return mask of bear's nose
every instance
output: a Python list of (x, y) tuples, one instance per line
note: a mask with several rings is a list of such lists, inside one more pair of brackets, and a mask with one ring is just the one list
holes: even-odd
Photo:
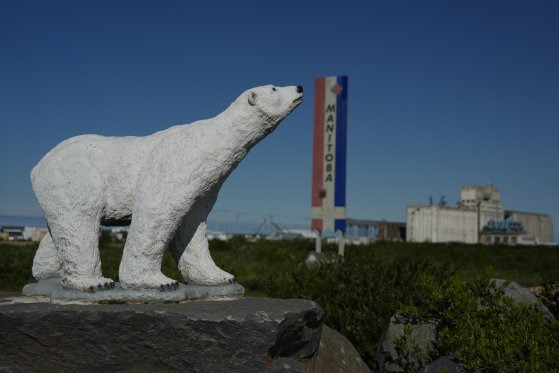
[(299, 85), (296, 87), (296, 88), (297, 93), (302, 93), (303, 91), (303, 87)]

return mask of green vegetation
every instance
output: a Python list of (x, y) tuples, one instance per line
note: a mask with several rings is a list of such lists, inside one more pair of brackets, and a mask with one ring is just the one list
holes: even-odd
[[(442, 282), (428, 275), (421, 275), (417, 290), (410, 299), (408, 305), (401, 308), (400, 312), (417, 320), (438, 320), (437, 339), (433, 350), (427, 354), (431, 356), (443, 356), (453, 354), (469, 368), (485, 371), (533, 371), (550, 372), (559, 370), (559, 347), (556, 343), (559, 339), (559, 322), (555, 319), (547, 320), (537, 305), (520, 304), (515, 305), (510, 297), (504, 297), (504, 286), (498, 288), (491, 280), (491, 272), (486, 272), (465, 283), (458, 275)], [(406, 371), (419, 370), (428, 360), (424, 352), (408, 347), (409, 343), (400, 343), (400, 348), (407, 361), (423, 362)], [(410, 352), (415, 358), (409, 359)]]
[(36, 281), (32, 278), (31, 269), (33, 260), (38, 244), (34, 243), (27, 245), (2, 243), (0, 246), (0, 291), (21, 291), (22, 287), (27, 283)]
[[(478, 276), (488, 267), (493, 267), (493, 277), (512, 280), (524, 285), (542, 284), (559, 279), (559, 247), (518, 247), (451, 244), (417, 244), (381, 242), (366, 246), (346, 246), (346, 258), (342, 262), (334, 261), (309, 271), (302, 262), (315, 245), (309, 241), (266, 241), (248, 242), (238, 236), (227, 242), (214, 241), (210, 243), (213, 258), (220, 267), (236, 275), (239, 282), (245, 286), (248, 295), (311, 299), (320, 304), (326, 313), (326, 323), (340, 332), (353, 342), (369, 366), (375, 367), (374, 358), (378, 341), (392, 314), (406, 304), (410, 313), (444, 312), (442, 305), (477, 296), (475, 292), (468, 295), (457, 285), (464, 280), (479, 284)], [(528, 348), (533, 358), (544, 359), (549, 356), (532, 337), (525, 337), (531, 343), (528, 347), (510, 340), (518, 337), (517, 331), (502, 325), (483, 333), (486, 326), (478, 316), (479, 323), (470, 325), (472, 329), (449, 329), (448, 335), (464, 331), (464, 338), (480, 337), (479, 332), (488, 340), (491, 335), (510, 335), (508, 339), (499, 339), (502, 348), (486, 345), (486, 355), (482, 355), (464, 340), (441, 339), (441, 352), (460, 347), (460, 356), (472, 366), (496, 367), (500, 365), (482, 365), (492, 359), (498, 364), (505, 362), (521, 348)], [(0, 290), (19, 291), (24, 284), (31, 281), (31, 266), (36, 244), (26, 246), (2, 244), (0, 248)], [(118, 281), (118, 267), (122, 253), (123, 242), (114, 242), (105, 236), (101, 245), (103, 274)], [(499, 309), (508, 319), (537, 331), (550, 328), (539, 322), (536, 315), (527, 308)], [(170, 255), (166, 253), (163, 262), (163, 273), (180, 281), (180, 275)], [(549, 305), (557, 305), (557, 294), (548, 289), (543, 294)], [(335, 245), (324, 245), (324, 252), (334, 257)], [(417, 294), (424, 296), (432, 303), (417, 303)], [(461, 320), (453, 320), (447, 315), (448, 325), (460, 324)], [(539, 338), (551, 338), (549, 334), (534, 334)], [(436, 294), (447, 300), (436, 303)], [(413, 346), (406, 354), (414, 354)], [(480, 361), (470, 360), (476, 355)], [(527, 365), (516, 365), (520, 370)], [(520, 322), (523, 317), (527, 318), (524, 324)], [(494, 351), (499, 357), (490, 356)], [(458, 307), (451, 312), (460, 312)]]
[[(374, 259), (383, 263), (393, 263), (399, 261), (424, 262), (456, 272), (464, 279), (471, 279), (488, 267), (494, 268), (494, 277), (512, 280), (526, 286), (545, 283), (546, 281), (559, 279), (559, 248), (538, 246), (490, 246), (455, 244), (422, 244), (380, 242), (372, 245), (362, 246), (348, 246), (346, 250), (348, 259), (355, 255), (361, 258)], [(281, 274), (298, 269), (309, 251), (313, 250), (314, 244), (308, 241), (267, 241), (247, 242), (238, 236), (227, 242), (212, 241), (210, 245), (214, 259), (218, 265), (235, 274), (240, 282), (254, 295), (262, 294), (264, 281), (269, 275), (276, 273)], [(32, 260), (37, 247), (37, 242), (25, 245), (2, 242), (0, 246), (0, 290), (19, 291), (24, 284), (32, 280), (31, 273)], [(122, 253), (123, 243), (103, 238), (101, 246), (101, 255), (104, 275), (117, 280), (118, 274), (118, 267)], [(163, 273), (178, 280), (180, 275), (170, 255), (166, 252), (163, 264)], [(333, 245), (325, 245), (324, 251), (334, 253), (336, 249)]]
[(325, 322), (352, 341), (368, 365), (373, 366), (378, 341), (387, 325), (391, 315), (397, 310), (400, 304), (408, 299), (416, 292), (420, 274), (428, 273), (442, 281), (450, 275), (450, 271), (445, 268), (425, 262), (410, 261), (400, 258), (387, 262), (382, 261), (364, 250), (348, 250), (348, 254), (343, 262), (335, 262), (323, 265), (313, 270), (308, 270), (303, 265), (291, 272), (270, 274), (263, 285), (264, 292), (274, 297), (287, 298), (303, 298), (315, 300), (325, 310)]
[(422, 348), (412, 334), (412, 326), (408, 324), (405, 324), (402, 336), (394, 340), (394, 345), (398, 355), (396, 359), (395, 364), (400, 367), (406, 372), (419, 372), (429, 364), (437, 355), (430, 356), (430, 354), (436, 353), (430, 349), (426, 349)]
[(495, 277), (514, 281), (524, 286), (540, 285), (550, 279), (559, 280), (559, 247), (539, 246), (509, 246), (499, 245), (493, 246), (471, 245), (456, 243), (445, 244), (380, 242), (371, 246), (360, 247), (356, 250), (373, 251), (378, 258), (384, 261), (391, 261), (397, 258), (403, 258), (414, 261), (425, 261), (455, 270), (464, 279), (472, 279), (487, 267), (493, 268)]

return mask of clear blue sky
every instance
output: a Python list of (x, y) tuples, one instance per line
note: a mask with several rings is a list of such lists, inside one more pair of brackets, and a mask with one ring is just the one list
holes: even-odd
[(159, 1), (37, 1), (1, 0), (0, 5), (0, 157), (3, 167), (0, 179), (0, 214), (34, 216), (41, 214), (31, 190), (28, 172), (48, 150), (67, 137), (88, 133), (107, 135), (145, 135), (178, 124), (216, 116), (244, 89), (265, 84), (305, 86), (306, 101), (269, 137), (256, 146), (224, 185), (211, 218), (217, 220), (237, 214), (242, 221), (257, 221), (270, 214), (286, 225), (307, 225), (310, 214), (313, 88), (314, 77), (329, 75), (349, 75), (349, 90), (347, 204), (349, 217), (397, 220), (405, 220), (405, 205), (443, 196), (451, 203), (457, 202), (460, 185), (493, 183), (500, 188), (505, 208), (550, 213), (554, 219), (556, 240), (559, 233), (559, 177), (556, 166), (559, 159), (559, 3), (534, 1), (240, 1), (217, 2)]

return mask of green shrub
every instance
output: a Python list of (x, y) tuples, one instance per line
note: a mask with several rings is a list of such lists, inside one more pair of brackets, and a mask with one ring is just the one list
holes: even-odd
[(3, 243), (0, 247), (0, 290), (17, 292), (21, 290), (24, 285), (34, 281), (31, 270), (34, 256), (38, 245), (36, 242), (29, 245), (11, 244), (7, 244)]
[(550, 311), (555, 317), (559, 317), (559, 283), (552, 281), (546, 280), (543, 287), (543, 290), (540, 297), (543, 303)]
[(398, 355), (397, 359), (394, 363), (400, 367), (406, 372), (414, 373), (415, 372), (420, 372), (431, 360), (430, 354), (432, 350), (422, 348), (412, 334), (412, 326), (407, 324), (404, 327), (402, 336), (394, 340), (394, 345)]
[(410, 297), (409, 303), (401, 308), (400, 312), (404, 315), (424, 320), (435, 319), (439, 321), (436, 343), (430, 355), (440, 356), (453, 354), (469, 368), (487, 371), (559, 371), (559, 347), (556, 343), (559, 339), (559, 323), (554, 319), (548, 322), (537, 305), (514, 304), (511, 298), (504, 295), (504, 288), (507, 284), (498, 287), (490, 279), (490, 272), (488, 271), (465, 283), (459, 276), (454, 276), (444, 282), (427, 275), (421, 275), (417, 292)]
[(263, 296), (267, 294), (263, 288), (263, 284), (268, 275), (277, 276), (293, 271), (303, 262), (307, 254), (312, 248), (312, 243), (307, 241), (296, 241), (290, 242), (261, 240), (254, 242), (245, 241), (242, 237), (237, 237), (226, 242), (214, 240), (210, 242), (211, 254), (216, 264), (223, 269), (235, 275), (239, 283), (243, 285), (249, 295)]
[[(482, 268), (491, 265), (495, 268), (495, 277), (511, 279), (525, 285), (543, 283), (545, 278), (559, 280), (559, 249), (550, 247), (515, 247), (454, 244), (423, 244), (380, 242), (365, 246), (346, 246), (346, 259), (309, 270), (302, 263), (314, 246), (313, 241), (266, 241), (248, 242), (240, 236), (226, 242), (214, 240), (210, 242), (211, 253), (217, 265), (236, 276), (239, 282), (246, 287), (247, 295), (313, 299), (326, 311), (326, 324), (341, 332), (354, 344), (370, 367), (375, 367), (374, 357), (378, 342), (388, 324), (390, 316), (397, 311), (402, 304), (406, 304), (408, 313), (427, 318), (437, 317), (447, 322), (440, 329), (436, 353), (457, 352), (457, 356), (472, 366), (481, 366), (488, 370), (559, 370), (552, 355), (557, 353), (557, 322), (546, 324), (534, 307), (509, 305), (498, 289), (491, 289), (487, 277), (477, 278)], [(37, 244), (27, 245), (0, 244), (0, 290), (20, 291), (24, 284), (32, 282), (31, 267)], [(103, 275), (118, 281), (118, 270), (123, 248), (123, 242), (102, 242), (100, 249)], [(162, 270), (165, 275), (180, 281), (182, 277), (170, 255), (167, 251), (163, 257)], [(400, 346), (405, 357), (424, 352), (415, 351), (413, 343)], [(547, 305), (557, 305), (557, 294), (550, 291), (543, 296)], [(336, 252), (336, 245), (323, 245), (326, 254)], [(478, 310), (478, 302), (484, 302), (485, 308)], [(449, 279), (455, 271), (461, 276)]]
[(283, 298), (301, 298), (310, 299), (318, 303), (325, 310), (325, 323), (347, 337), (356, 347), (367, 364), (372, 368), (379, 339), (387, 325), (391, 315), (398, 309), (399, 305), (414, 294), (421, 273), (428, 273), (435, 278), (444, 279), (450, 275), (449, 270), (423, 262), (418, 262), (400, 259), (387, 264), (364, 250), (350, 250), (345, 260), (322, 265), (315, 269), (309, 270), (302, 264), (293, 271), (284, 273), (270, 273), (263, 286), (264, 292), (271, 296)]

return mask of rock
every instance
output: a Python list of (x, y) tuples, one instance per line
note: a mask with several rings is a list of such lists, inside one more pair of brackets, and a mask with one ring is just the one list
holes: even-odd
[(356, 349), (349, 340), (335, 330), (323, 325), (320, 343), (320, 349), (318, 353), (315, 365), (315, 372), (320, 373), (343, 373), (347, 372), (358, 373), (370, 373), (370, 370), (364, 362)]
[(0, 371), (155, 371), (240, 372), (281, 371), (304, 372), (313, 371), (314, 360), (319, 347), (323, 316), (323, 311), (316, 303), (305, 300), (286, 300), (248, 297), (240, 300), (213, 302), (204, 301), (169, 304), (97, 304), (93, 305), (53, 304), (41, 300), (46, 298), (17, 297), (0, 299)]
[(328, 261), (328, 257), (323, 253), (321, 252), (311, 251), (305, 260), (305, 264), (307, 268), (314, 268), (318, 266), (323, 262)]
[(52, 278), (25, 285), (22, 291), (23, 295), (39, 295), (49, 297), (52, 303), (66, 303), (71, 302), (90, 303), (129, 302), (144, 303), (157, 302), (155, 303), (170, 302), (176, 302), (189, 300), (226, 299), (235, 299), (244, 296), (244, 287), (237, 283), (209, 286), (179, 284), (177, 289), (170, 291), (161, 291), (154, 289), (123, 289), (117, 281), (115, 287), (109, 290), (100, 290), (92, 293), (68, 289), (63, 288), (59, 278)]
[[(535, 295), (528, 289), (522, 286), (515, 282), (511, 281), (509, 285), (504, 288), (504, 294), (512, 299), (515, 304), (519, 304), (523, 303), (528, 304), (536, 304), (541, 311), (545, 314), (547, 321), (554, 317), (547, 307), (540, 303)], [(494, 281), (497, 287), (501, 286), (508, 280), (498, 279), (493, 279), (490, 281)]]
[(458, 360), (453, 356), (441, 356), (434, 361), (426, 367), (423, 371), (425, 373), (440, 373), (444, 372), (449, 373), (454, 373), (471, 372), (468, 370), (464, 367), (463, 363)]
[[(377, 363), (381, 372), (401, 372), (406, 371), (400, 365), (395, 363), (398, 356), (394, 343), (394, 341), (403, 336), (404, 325), (411, 325), (411, 336), (414, 338), (422, 352), (426, 352), (432, 345), (435, 341), (437, 324), (436, 321), (424, 322), (420, 323), (409, 318), (397, 314), (391, 317), (389, 326), (381, 341), (376, 357)], [(544, 306), (540, 303), (535, 295), (527, 289), (514, 282), (510, 282), (510, 284), (504, 288), (504, 294), (512, 299), (515, 304), (519, 304), (523, 303), (528, 304), (537, 305), (544, 314), (548, 321), (555, 316)], [(440, 356), (424, 368), (423, 372), (466, 372), (468, 371), (461, 362), (453, 356)], [(501, 287), (507, 281), (500, 279), (491, 279), (497, 287)], [(421, 367), (422, 362), (412, 361), (410, 363), (416, 367)]]
[[(423, 353), (426, 353), (432, 346), (436, 339), (436, 329), (437, 325), (435, 321), (422, 322), (416, 321), (398, 314), (396, 314), (391, 317), (388, 328), (381, 340), (376, 357), (377, 362), (380, 372), (404, 372), (403, 368), (397, 364), (398, 354), (394, 342), (404, 335), (404, 326), (409, 325), (412, 327), (411, 338), (415, 339), (416, 343)], [(421, 366), (424, 362), (411, 361), (408, 363)]]

